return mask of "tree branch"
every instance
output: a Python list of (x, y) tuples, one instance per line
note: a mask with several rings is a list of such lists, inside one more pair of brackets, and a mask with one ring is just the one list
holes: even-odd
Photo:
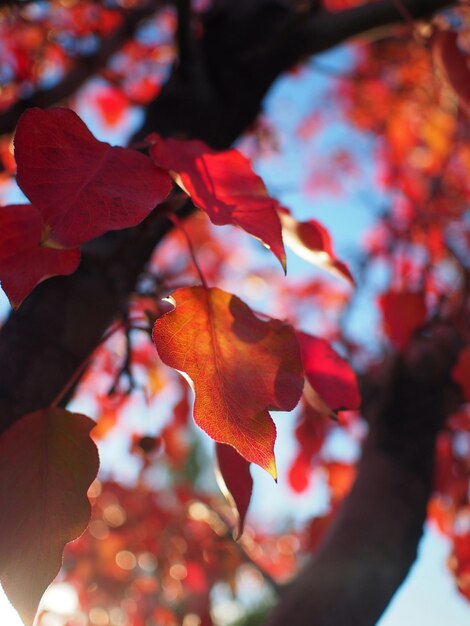
[[(376, 28), (404, 22), (394, 0), (383, 0), (337, 13), (317, 9), (307, 13), (296, 10), (278, 0), (239, 0), (235, 3), (227, 3), (208, 15), (205, 24), (205, 35), (199, 42), (199, 55), (204, 71), (198, 71), (200, 90), (175, 72), (167, 86), (165, 98), (160, 98), (149, 107), (149, 114), (141, 135), (151, 133), (153, 120), (164, 118), (165, 124), (164, 136), (182, 134), (181, 120), (186, 119), (187, 135), (205, 139), (214, 148), (224, 148), (237, 138), (241, 129), (248, 128), (259, 113), (262, 101), (267, 91), (277, 77), (310, 55), (320, 53), (354, 37)], [(438, 10), (453, 4), (450, 0), (408, 0), (406, 6), (415, 19), (428, 17)]]

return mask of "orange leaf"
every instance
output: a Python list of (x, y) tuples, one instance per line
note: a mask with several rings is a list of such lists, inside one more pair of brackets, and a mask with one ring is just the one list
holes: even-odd
[(245, 303), (235, 296), (216, 288), (193, 287), (178, 289), (173, 295), (176, 308), (155, 321), (153, 338), (160, 356), (164, 363), (187, 374), (194, 385), (195, 394), (194, 417), (197, 424), (215, 441), (233, 446), (246, 460), (258, 464), (276, 478), (274, 447), (276, 429), (267, 409), (292, 410), (300, 398), (303, 385), (303, 374), (298, 343), (293, 329), (280, 320), (261, 321)]
[(49, 408), (29, 414), (17, 422), (0, 436), (0, 580), (5, 592), (27, 626), (32, 625), (41, 596), (59, 571), (64, 545), (79, 536), (86, 528), (90, 514), (90, 507), (86, 494), (97, 473), (99, 463), (97, 450), (89, 434), (95, 423), (84, 415), (74, 414), (58, 408)]
[(191, 198), (194, 204), (208, 214), (212, 222), (217, 225), (233, 224), (240, 227), (261, 241), (276, 255), (285, 271), (286, 267), (286, 260), (281, 230), (281, 224), (277, 212), (277, 201), (270, 197), (261, 178), (255, 174), (248, 159), (235, 149), (221, 152), (214, 151), (201, 141), (182, 141), (174, 139), (163, 139), (154, 133), (148, 138), (155, 142), (150, 149), (150, 153), (155, 163), (160, 167), (170, 172), (176, 182)]

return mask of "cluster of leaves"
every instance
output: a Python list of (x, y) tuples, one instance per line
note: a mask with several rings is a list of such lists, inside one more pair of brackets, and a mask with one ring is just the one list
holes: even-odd
[[(468, 87), (470, 76), (468, 51), (469, 9), (463, 4), (446, 18), (441, 17), (432, 24), (414, 27), (412, 40), (407, 29), (400, 35), (372, 42), (358, 50), (359, 62), (351, 75), (339, 81), (337, 89), (344, 98), (346, 117), (357, 127), (377, 135), (378, 179), (388, 196), (389, 205), (380, 219), (367, 236), (367, 263), (385, 265), (390, 275), (388, 288), (378, 298), (384, 333), (397, 350), (405, 349), (416, 331), (429, 325), (437, 318), (445, 319), (460, 333), (466, 344), (470, 338), (467, 311), (470, 250), (467, 217), (470, 189), (468, 181)], [(468, 459), (469, 431), (468, 404), (463, 409), (449, 418), (445, 431), (440, 435), (435, 473), (435, 491), (429, 511), (438, 528), (453, 541), (453, 550), (449, 566), (463, 595), (470, 599), (469, 523), (469, 492), (470, 470)], [(464, 402), (468, 402), (469, 358), (465, 347), (452, 374), (464, 393)]]
[[(225, 288), (224, 266), (248, 264), (241, 253), (212, 234), (206, 215), (215, 226), (234, 225), (262, 241), (286, 270), (284, 243), (305, 259), (354, 285), (350, 269), (336, 257), (329, 232), (315, 220), (301, 222), (269, 195), (247, 159), (235, 149), (217, 153), (201, 142), (149, 136), (141, 152), (99, 142), (75, 113), (67, 109), (31, 109), (20, 119), (14, 141), (14, 161), (5, 142), (0, 145), (2, 161), (31, 203), (0, 207), (0, 282), (15, 308), (48, 276), (73, 274), (80, 262), (80, 247), (103, 233), (139, 224), (154, 211), (167, 215), (177, 227), (151, 262), (147, 284), (131, 304), (129, 320), (138, 319), (139, 328), (125, 327), (128, 338), (122, 366), (116, 373), (116, 355), (104, 345), (94, 356), (94, 369), (82, 386), (84, 394), (103, 373), (112, 378), (111, 393), (93, 391), (99, 420), (92, 437), (99, 440), (112, 432), (133, 400), (129, 392), (141, 385), (148, 406), (175, 383), (178, 397), (165, 426), (150, 434), (134, 434), (132, 449), (148, 472), (164, 462), (172, 473), (171, 497), (155, 497), (155, 488), (141, 476), (133, 490), (108, 480), (93, 484), (90, 493), (94, 506), (87, 532), (66, 550), (63, 577), (78, 589), (83, 614), (70, 619), (70, 625), (123, 620), (131, 626), (151, 624), (211, 625), (211, 591), (222, 581), (235, 591), (238, 570), (248, 562), (253, 571), (278, 580), (289, 576), (298, 565), (298, 551), (314, 551), (354, 479), (354, 467), (330, 458), (324, 446), (335, 429), (355, 431), (358, 417), (342, 410), (358, 409), (360, 400), (354, 372), (328, 341), (296, 329), (305, 327), (302, 305), (328, 313), (346, 306), (346, 295), (321, 279), (280, 285), (280, 272), (261, 270), (246, 287), (270, 294), (279, 319), (259, 313)], [(385, 336), (395, 350), (405, 350), (413, 337), (436, 317), (448, 319), (470, 341), (466, 310), (469, 280), (467, 227), (464, 219), (468, 200), (468, 118), (466, 31), (468, 15), (462, 6), (458, 36), (444, 22), (362, 46), (354, 72), (337, 83), (347, 121), (380, 137), (377, 158), (380, 182), (390, 198), (390, 206), (368, 236), (365, 266), (386, 266), (391, 280), (378, 299)], [(86, 528), (90, 511), (85, 494), (97, 471), (96, 449), (89, 435), (90, 419), (58, 408), (66, 390), (49, 406), (26, 416), (1, 437), (0, 481), (5, 499), (0, 517), (0, 582), (27, 624), (32, 623), (41, 594), (58, 571), (63, 546)], [(76, 56), (90, 44), (89, 34), (104, 39), (122, 23), (121, 6), (105, 8), (96, 3), (76, 3), (72, 11), (51, 9), (38, 20), (4, 23), (2, 43), (14, 69), (0, 102), (4, 110), (32, 89), (41, 89), (51, 62), (63, 76)], [(237, 548), (230, 534), (241, 535), (252, 492), (251, 462), (276, 475), (274, 448), (276, 432), (269, 410), (292, 410), (297, 404), (296, 447), (288, 478), (293, 491), (304, 492), (315, 468), (323, 473), (330, 495), (328, 512), (310, 522), (301, 536), (291, 534), (273, 537), (247, 528)], [(450, 564), (460, 591), (470, 599), (468, 405), (450, 419), (440, 438), (431, 516), (454, 543)], [(162, 66), (174, 55), (171, 45), (129, 41), (92, 94), (105, 124), (116, 124), (133, 103), (146, 103), (158, 90)], [(166, 374), (161, 362), (183, 373), (195, 391), (194, 420), (216, 443), (217, 472), (232, 507), (229, 512), (196, 488), (189, 420), (190, 406), (186, 384)], [(453, 375), (468, 399), (468, 349), (463, 351)], [(177, 210), (188, 197), (201, 212), (182, 226)], [(329, 319), (328, 339), (339, 339), (356, 355), (361, 353)], [(361, 0), (324, 0), (331, 11), (362, 4)], [(334, 165), (350, 172), (355, 162), (342, 152)], [(164, 12), (166, 32), (175, 30), (174, 15)], [(193, 287), (193, 262), (201, 283)], [(171, 294), (167, 309), (159, 298)], [(320, 176), (310, 178), (316, 189)], [(17, 558), (20, 543), (25, 558)], [(62, 501), (63, 492), (74, 502)]]
[[(216, 225), (236, 225), (263, 242), (286, 268), (282, 229), (291, 243), (321, 265), (352, 280), (347, 267), (334, 258), (327, 232), (316, 222), (299, 223), (268, 194), (262, 181), (253, 171), (248, 160), (235, 150), (215, 152), (199, 141), (164, 140), (154, 134), (148, 138), (150, 157), (133, 150), (114, 147), (95, 139), (77, 115), (68, 109), (31, 109), (22, 116), (15, 135), (15, 154), (18, 184), (32, 205), (10, 205), (0, 209), (0, 278), (13, 306), (18, 306), (37, 283), (52, 275), (73, 273), (79, 263), (79, 246), (106, 232), (137, 225), (170, 194), (172, 179)], [(216, 287), (209, 287), (194, 258), (201, 280), (201, 286), (179, 288), (170, 295), (173, 310), (157, 318), (151, 334), (162, 362), (187, 375), (195, 391), (194, 420), (217, 444), (218, 467), (223, 481), (237, 509), (239, 520), (237, 535), (241, 533), (253, 486), (248, 463), (257, 463), (276, 479), (277, 473), (274, 456), (275, 427), (268, 410), (292, 410), (299, 401), (304, 385), (304, 371), (311, 390), (311, 403), (323, 414), (333, 414), (336, 409), (356, 409), (360, 403), (354, 373), (325, 341), (295, 330), (283, 321), (258, 315), (237, 297)], [(62, 519), (59, 550), (51, 544), (52, 557), (43, 560), (43, 566), (34, 573), (26, 595), (18, 590), (24, 584), (25, 564), (14, 566), (14, 558), (3, 559), (2, 583), (27, 624), (32, 621), (40, 595), (57, 571), (64, 540), (73, 538), (83, 530), (83, 521), (65, 520), (54, 508), (59, 504), (47, 494), (52, 485), (36, 484), (30, 498), (23, 494), (9, 511), (39, 510), (47, 502), (53, 509), (48, 516)], [(64, 471), (51, 423), (70, 418), (71, 428), (79, 428), (81, 418), (57, 409), (59, 397), (52, 406), (25, 417), (5, 434), (4, 445), (13, 451), (30, 422), (39, 430), (39, 443), (31, 438), (28, 454), (62, 470), (64, 485), (90, 481), (89, 463), (81, 476), (79, 458), (87, 459), (95, 451), (91, 440), (67, 455), (76, 462)], [(19, 542), (5, 521), (2, 525), (2, 544), (13, 551)], [(44, 550), (40, 541), (30, 540), (31, 550)], [(41, 454), (51, 444), (57, 456)], [(1, 479), (10, 481), (13, 464)]]

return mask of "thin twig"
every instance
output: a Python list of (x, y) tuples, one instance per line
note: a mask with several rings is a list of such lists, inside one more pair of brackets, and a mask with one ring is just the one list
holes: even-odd
[[(132, 326), (123, 325), (123, 323), (118, 323), (113, 326), (104, 334), (92, 353), (79, 365), (70, 378), (53, 400), (50, 405), (54, 407), (60, 405), (77, 383), (85, 370), (91, 362), (94, 356), (96, 349), (108, 340), (110, 337), (123, 328), (135, 330), (147, 331), (149, 329), (138, 326)], [(143, 320), (135, 320), (139, 322)]]
[(216, 514), (222, 524), (226, 527), (227, 531), (225, 538), (231, 540), (245, 563), (251, 566), (260, 573), (263, 578), (272, 588), (276, 595), (281, 596), (283, 589), (283, 585), (278, 583), (269, 572), (268, 572), (258, 563), (251, 556), (245, 549), (243, 545), (240, 541), (235, 541), (233, 535), (233, 528), (229, 521), (221, 511), (211, 506), (210, 507), (211, 511)]

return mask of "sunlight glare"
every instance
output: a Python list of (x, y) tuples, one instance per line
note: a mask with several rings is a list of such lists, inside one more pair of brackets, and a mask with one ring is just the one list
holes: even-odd
[(0, 624), (8, 624), (8, 626), (24, 626), (16, 611), (9, 602), (2, 588), (0, 586)]

